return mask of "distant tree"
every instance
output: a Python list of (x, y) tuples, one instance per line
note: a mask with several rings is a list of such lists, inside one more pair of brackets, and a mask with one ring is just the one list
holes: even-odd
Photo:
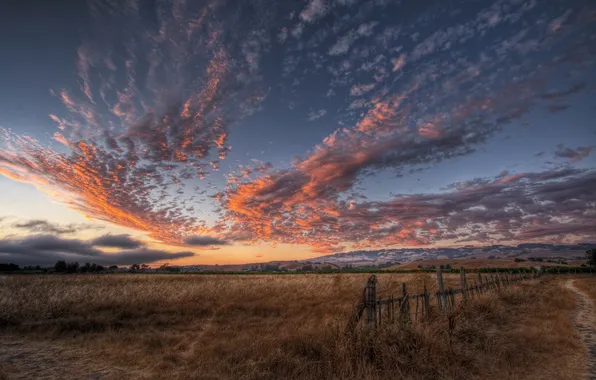
[(452, 268), (451, 264), (446, 264), (444, 269), (449, 270), (453, 269)]
[(148, 269), (149, 267), (149, 265), (145, 264), (141, 264), (141, 269), (144, 270)]
[(515, 257), (514, 262), (524, 262), (527, 260), (520, 258), (516, 258)]
[(139, 270), (140, 270), (140, 265), (138, 264), (132, 264), (130, 268), (131, 273), (132, 272), (135, 272)]
[(443, 270), (445, 269), (445, 265), (440, 265), (440, 269)]
[(79, 263), (77, 262), (68, 262), (66, 266), (66, 273), (76, 273), (79, 267)]
[(67, 270), (67, 264), (64, 260), (60, 260), (56, 262), (54, 266), (54, 271), (58, 273), (65, 273)]
[(596, 266), (596, 248), (593, 248), (586, 251), (587, 263), (588, 265), (592, 266)]
[(118, 266), (116, 265), (112, 265), (107, 268), (113, 270), (115, 269), (118, 269)]
[(0, 265), (0, 271), (16, 271), (20, 270), (20, 266), (12, 263), (5, 264), (7, 263), (3, 263), (1, 264)]
[(82, 273), (92, 272), (91, 271), (91, 264), (87, 262), (82, 266), (81, 266), (79, 271)]
[(169, 266), (169, 263), (165, 263), (163, 264), (158, 268), (161, 270), (167, 270)]
[[(93, 263), (88, 266), (87, 267), (88, 262), (84, 265), (87, 266), (86, 271), (86, 272), (93, 273), (97, 273), (102, 271), (105, 269), (102, 265), (94, 263)], [(82, 269), (81, 272), (83, 272)]]

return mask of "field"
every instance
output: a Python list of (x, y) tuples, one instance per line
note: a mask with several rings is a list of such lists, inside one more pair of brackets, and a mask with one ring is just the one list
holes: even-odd
[[(406, 329), (391, 324), (376, 333), (345, 334), (346, 322), (362, 292), (367, 274), (307, 275), (104, 275), (42, 276), (6, 276), (0, 282), (0, 379), (272, 379), (580, 379), (586, 366), (586, 349), (574, 324), (573, 315), (578, 305), (574, 291), (563, 286), (561, 278), (547, 278), (521, 284), (498, 295), (487, 295), (452, 313), (451, 318), (441, 315), (426, 323), (416, 323)], [(404, 281), (413, 293), (422, 290), (424, 284), (434, 291), (434, 275), (426, 274), (379, 274), (379, 295), (398, 294)], [(458, 286), (459, 275), (445, 275), (446, 286)], [(578, 281), (577, 286), (584, 284), (593, 292), (596, 282)]]

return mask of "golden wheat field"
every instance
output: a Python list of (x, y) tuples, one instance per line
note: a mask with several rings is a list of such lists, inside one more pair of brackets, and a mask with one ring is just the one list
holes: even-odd
[[(307, 275), (117, 275), (17, 276), (0, 278), (0, 379), (376, 379), (577, 379), (586, 364), (586, 353), (574, 325), (572, 316), (577, 304), (573, 293), (561, 285), (561, 279), (542, 279), (524, 283), (498, 294), (485, 296), (469, 303), (448, 315), (438, 315), (426, 323), (414, 323), (406, 329), (390, 324), (372, 333), (358, 330), (353, 334), (345, 334), (346, 322), (361, 294), (367, 275), (363, 274)], [(379, 274), (378, 295), (398, 294), (404, 281), (411, 292), (421, 291), (425, 284), (432, 292), (435, 282), (433, 274)], [(459, 275), (445, 275), (446, 286), (458, 286)]]

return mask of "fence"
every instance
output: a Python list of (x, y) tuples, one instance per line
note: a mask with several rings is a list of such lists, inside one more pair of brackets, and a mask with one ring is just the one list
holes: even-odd
[(441, 312), (452, 310), (460, 303), (464, 303), (468, 300), (480, 296), (485, 293), (509, 287), (518, 282), (537, 278), (543, 274), (541, 272), (510, 274), (497, 273), (488, 275), (480, 272), (476, 273), (478, 278), (468, 285), (468, 278), (463, 267), (460, 271), (460, 288), (452, 288), (444, 289), (443, 274), (441, 269), (436, 269), (438, 290), (432, 297), (425, 287), (423, 293), (417, 294), (408, 294), (406, 283), (402, 283), (402, 294), (397, 297), (393, 296), (384, 298), (376, 298), (377, 279), (375, 275), (370, 276), (364, 289), (361, 301), (357, 305), (348, 323), (347, 330), (351, 331), (361, 322), (363, 313), (365, 316), (364, 323), (367, 328), (373, 329), (381, 326), (386, 323), (398, 323), (406, 325), (414, 321), (426, 319), (432, 314), (435, 307), (431, 307), (431, 300), (435, 300), (436, 311)]

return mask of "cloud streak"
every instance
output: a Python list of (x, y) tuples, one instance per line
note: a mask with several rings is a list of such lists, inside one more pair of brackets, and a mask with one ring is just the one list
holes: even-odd
[(184, 240), (184, 244), (191, 246), (210, 246), (225, 245), (230, 243), (223, 240), (208, 236), (193, 235), (188, 237)]
[[(105, 246), (116, 247), (113, 235), (110, 241), (100, 238), (95, 241), (84, 241), (76, 239), (65, 239), (51, 235), (33, 235), (22, 238), (10, 238), (0, 239), (0, 262), (11, 262), (22, 265), (51, 265), (60, 260), (84, 262), (92, 262), (104, 265), (128, 265), (136, 263), (151, 263), (164, 260), (175, 260), (194, 256), (194, 253), (186, 251), (171, 253), (165, 251), (142, 248), (122, 250), (114, 253), (107, 253), (94, 247), (98, 246)], [(132, 248), (129, 243), (127, 247), (120, 247), (123, 248)]]
[(133, 249), (143, 247), (144, 243), (138, 240), (131, 238), (130, 235), (123, 234), (119, 235), (115, 235), (107, 234), (92, 240), (90, 244), (94, 246), (106, 247), (126, 249)]
[(63, 225), (50, 222), (46, 220), (35, 219), (26, 221), (13, 223), (11, 227), (33, 233), (62, 234), (73, 234), (82, 231), (99, 229), (100, 227), (89, 224), (71, 224)]

